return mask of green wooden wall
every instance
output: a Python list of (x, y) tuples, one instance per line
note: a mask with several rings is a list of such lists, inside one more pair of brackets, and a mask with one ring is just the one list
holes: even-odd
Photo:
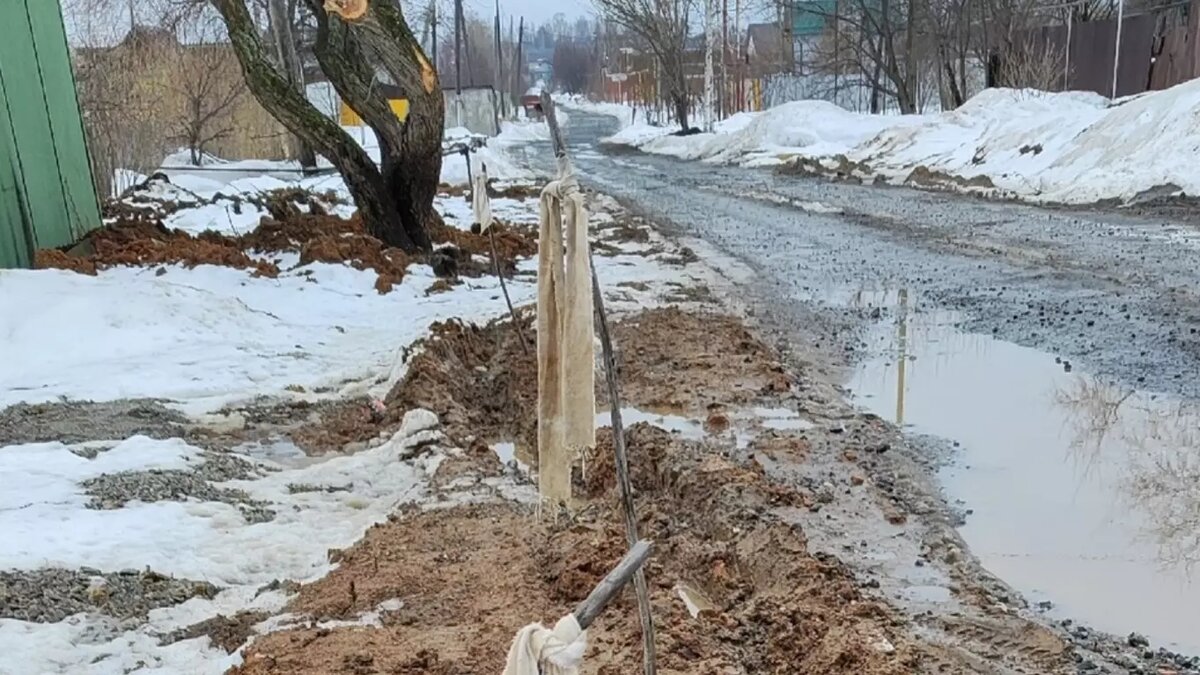
[(98, 203), (91, 174), (60, 6), (56, 0), (0, 0), (0, 123), (0, 267), (29, 267), (33, 250), (69, 245), (101, 223)]

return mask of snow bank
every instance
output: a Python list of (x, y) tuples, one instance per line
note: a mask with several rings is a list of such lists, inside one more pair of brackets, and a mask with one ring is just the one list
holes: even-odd
[(998, 189), (1012, 193), (1033, 196), (1043, 193), (1047, 187), (1042, 173), (1072, 144), (1078, 133), (1106, 115), (1108, 100), (1096, 94), (1075, 92), (1057, 94), (1028, 90), (989, 89), (982, 92), (957, 110), (928, 116), (901, 118), (910, 124), (892, 125), (867, 142), (843, 153), (853, 160), (867, 162), (875, 173), (901, 181), (917, 166), (964, 178), (987, 177)]
[(616, 103), (591, 101), (581, 95), (555, 95), (554, 100), (559, 106), (570, 109), (575, 109), (589, 113), (605, 115), (615, 118), (619, 122), (622, 129), (639, 124), (638, 118), (643, 116), (633, 106), (623, 103)]
[(1146, 191), (1164, 187), (1200, 196), (1200, 175), (1192, 169), (1200, 146), (1200, 79), (1170, 89), (1114, 101), (1086, 92), (1051, 93), (1031, 90), (986, 89), (957, 110), (929, 115), (881, 116), (853, 113), (822, 101), (801, 101), (730, 118), (711, 133), (680, 137), (669, 135), (672, 130), (644, 125), (629, 126), (605, 142), (632, 146), (651, 153), (688, 159), (753, 166), (777, 165), (801, 158), (831, 166), (840, 163), (839, 155), (868, 167), (866, 178), (878, 177), (904, 183), (918, 166), (960, 180), (948, 186), (1049, 202), (1088, 203), (1104, 199), (1129, 200)]
[[(205, 265), (190, 269), (172, 265), (162, 277), (146, 268), (114, 268), (94, 277), (56, 270), (0, 272), (0, 349), (8, 363), (0, 380), (0, 408), (20, 401), (43, 402), (63, 397), (101, 401), (135, 397), (165, 398), (191, 413), (209, 412), (235, 400), (280, 393), (290, 386), (337, 391), (365, 386), (391, 366), (397, 349), (421, 337), (431, 322), (456, 316), (480, 320), (504, 313), (504, 304), (491, 298), (500, 292), (496, 278), (481, 278), (426, 299), (425, 290), (436, 280), (429, 266), (411, 265), (407, 276), (389, 293), (381, 296), (374, 288), (377, 274), (340, 265), (317, 263), (281, 274), (278, 279), (250, 278), (244, 270)], [(513, 280), (508, 286), (515, 303), (533, 298), (533, 285)]]
[[(441, 461), (440, 454), (412, 461), (398, 461), (397, 453), (410, 440), (399, 433), (390, 441), (364, 451), (299, 467), (258, 459), (264, 475), (252, 480), (236, 480), (216, 485), (244, 490), (252, 499), (267, 503), (276, 515), (271, 521), (248, 524), (235, 506), (219, 502), (191, 501), (132, 502), (116, 510), (90, 510), (77, 482), (112, 471), (191, 468), (199, 462), (200, 450), (178, 439), (158, 440), (135, 436), (87, 460), (58, 442), (6, 447), (0, 455), (0, 472), (22, 487), (0, 497), (0, 534), (8, 544), (0, 554), (0, 569), (35, 569), (46, 566), (74, 569), (86, 566), (104, 570), (143, 569), (213, 583), (224, 589), (212, 600), (196, 597), (180, 605), (151, 611), (146, 626), (117, 632), (97, 618), (78, 615), (51, 625), (0, 619), (0, 650), (5, 660), (4, 672), (19, 675), (60, 672), (120, 675), (131, 672), (218, 675), (241, 660), (210, 649), (206, 638), (159, 646), (157, 636), (220, 613), (230, 615), (246, 607), (279, 612), (285, 599), (279, 591), (261, 592), (262, 587), (280, 578), (308, 582), (329, 572), (328, 549), (350, 547), (370, 525), (382, 521), (401, 503), (418, 501), (427, 496), (428, 477)], [(341, 486), (344, 490), (295, 492), (294, 485)]]

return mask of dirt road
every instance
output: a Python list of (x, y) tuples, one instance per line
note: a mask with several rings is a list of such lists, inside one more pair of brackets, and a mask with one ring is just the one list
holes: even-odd
[(569, 134), (578, 168), (601, 190), (630, 201), (657, 221), (671, 222), (684, 234), (704, 239), (754, 267), (760, 276), (756, 289), (782, 312), (822, 309), (830, 289), (905, 288), (925, 299), (921, 306), (964, 310), (968, 329), (1086, 363), (1095, 374), (1118, 377), (1140, 388), (1192, 396), (1200, 395), (1200, 379), (1194, 377), (1200, 355), (1200, 291), (1195, 290), (1196, 270), (1200, 268), (1200, 231), (1187, 225), (1111, 213), (1060, 211), (898, 188), (881, 188), (637, 154), (604, 155), (595, 141), (616, 129), (611, 119), (572, 111)]
[[(1200, 377), (1200, 301), (1195, 282), (1200, 263), (1200, 231), (1183, 222), (1126, 212), (1050, 210), (930, 192), (860, 185), (606, 150), (597, 141), (616, 128), (611, 119), (571, 110), (569, 137), (577, 167), (594, 186), (667, 227), (704, 256), (724, 255), (745, 273), (724, 290), (792, 351), (792, 361), (846, 385), (853, 402), (908, 430), (920, 451), (932, 498), (942, 500), (974, 556), (1068, 632), (1091, 633), (1076, 622), (1119, 635), (1147, 633), (1154, 645), (1200, 653), (1200, 642), (1186, 627), (1200, 622), (1200, 588), (1184, 571), (1198, 553), (1186, 514), (1200, 506), (1192, 477)], [(921, 604), (939, 591), (891, 571), (898, 593)], [(854, 537), (851, 526), (824, 528), (831, 553)], [(529, 151), (534, 165), (549, 153), (536, 147)]]

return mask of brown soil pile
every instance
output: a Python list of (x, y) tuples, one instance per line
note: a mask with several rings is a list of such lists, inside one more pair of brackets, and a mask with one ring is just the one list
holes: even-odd
[(404, 379), (395, 386), (386, 399), (390, 423), (398, 423), (406, 411), (417, 407), (429, 409), (436, 413), (449, 436), (462, 442), (471, 435), (489, 441), (516, 440), (530, 448), (536, 437), (536, 339), (532, 318), (525, 317), (520, 325), (529, 351), (524, 351), (511, 321), (496, 321), (481, 327), (456, 321), (438, 322), (431, 325), (431, 336), (422, 342), (421, 350), (411, 361)]
[[(301, 190), (282, 190), (258, 197), (255, 203), (269, 212), (254, 231), (235, 237), (207, 231), (196, 236), (164, 227), (159, 218), (171, 209), (137, 207), (122, 201), (110, 201), (105, 210), (117, 222), (88, 234), (83, 241), (68, 251), (43, 250), (36, 253), (35, 267), (64, 269), (94, 275), (98, 270), (121, 265), (143, 266), (181, 264), (188, 267), (211, 264), (251, 270), (257, 275), (275, 277), (281, 272), (275, 263), (253, 259), (248, 253), (299, 252), (301, 265), (315, 262), (344, 263), (361, 270), (374, 270), (378, 275), (375, 289), (384, 294), (403, 278), (412, 259), (401, 250), (389, 246), (368, 233), (358, 215), (346, 220), (327, 214), (319, 198)], [(480, 276), (494, 273), (492, 267), (473, 260), (472, 255), (491, 256), (490, 238), (448, 227), (437, 214), (428, 229), (433, 243), (455, 245), (421, 258), (446, 275)], [(521, 230), (497, 223), (496, 244), (502, 267), (509, 275), (515, 271), (516, 259), (536, 254), (536, 239), (532, 230)], [(307, 205), (306, 213), (297, 205)]]
[(276, 265), (250, 258), (235, 239), (213, 235), (193, 237), (179, 230), (170, 230), (157, 223), (152, 223), (140, 219), (118, 222), (92, 232), (70, 252), (40, 250), (35, 257), (35, 267), (65, 269), (87, 274), (95, 274), (97, 270), (123, 265), (144, 266), (179, 264), (189, 268), (204, 264), (219, 265), (239, 269), (252, 270), (255, 276), (277, 277), (280, 271)]
[[(803, 489), (771, 481), (752, 454), (737, 461), (650, 425), (636, 424), (625, 433), (632, 477), (637, 496), (639, 533), (656, 544), (646, 570), (657, 634), (658, 668), (663, 675), (791, 673), (877, 675), (981, 671), (977, 656), (919, 640), (902, 615), (868, 594), (849, 568), (830, 556), (809, 553), (804, 533), (778, 515), (807, 506)], [(325, 675), (333, 673), (427, 673), (460, 675), (499, 671), (514, 632), (532, 620), (550, 623), (575, 608), (627, 549), (613, 470), (611, 432), (601, 430), (573, 518), (558, 524), (536, 519), (525, 507), (511, 501), (431, 510), (409, 507), (368, 532), (363, 540), (335, 556), (340, 566), (324, 579), (303, 587), (287, 610), (319, 619), (352, 619), (393, 598), (403, 603), (399, 610), (381, 614), (382, 628), (294, 629), (257, 638), (235, 675)], [(410, 365), (409, 377), (391, 393), (390, 415), (419, 404), (441, 413), (451, 434), (520, 438), (531, 433), (536, 386), (532, 356), (522, 358), (515, 334), (506, 323), (477, 327), (445, 322)], [(662, 398), (653, 378), (673, 377), (675, 385), (717, 392), (676, 397), (682, 406), (755, 398), (765, 390), (779, 403), (775, 355), (726, 316), (684, 316), (670, 309), (644, 312), (617, 326), (624, 390), (631, 405), (645, 405), (645, 397)], [(635, 600), (628, 588), (590, 628), (585, 675), (624, 675), (641, 670), (641, 637)], [(496, 458), (477, 439), (468, 453), (446, 461), (449, 479), (496, 475)], [(756, 451), (802, 462), (811, 450), (805, 441), (770, 432)], [(1026, 672), (1065, 672), (1061, 652), (1045, 651)], [(712, 607), (693, 618), (679, 596), (682, 584)], [(434, 489), (452, 484), (435, 478)]]
[(315, 421), (306, 423), (288, 433), (288, 437), (299, 447), (312, 456), (345, 450), (348, 444), (357, 443), (365, 443), (378, 434), (380, 430), (372, 413), (369, 399), (361, 398), (351, 400), (334, 402), (324, 407), (319, 413), (319, 418)]
[(330, 216), (294, 213), (283, 219), (275, 217), (263, 217), (256, 229), (238, 238), (239, 243), (246, 248), (261, 252), (269, 252), (300, 251), (309, 242), (321, 238), (363, 236), (367, 234), (360, 219), (356, 216), (346, 220)]
[[(531, 257), (537, 253), (536, 232), (531, 228), (523, 228), (496, 220), (492, 226), (495, 231), (496, 253), (507, 276), (514, 272), (517, 258)], [(468, 255), (479, 255), (490, 259), (492, 252), (490, 234), (477, 234), (447, 225), (439, 216), (429, 226), (430, 237), (436, 243), (450, 243)]]
[[(777, 395), (790, 391), (790, 378), (774, 351), (750, 334), (737, 318), (728, 315), (686, 312), (673, 307), (645, 311), (617, 323), (613, 330), (622, 398), (631, 404), (656, 410), (685, 411), (699, 414), (712, 405), (748, 403), (764, 396)], [(600, 402), (607, 405), (606, 391), (600, 391)]]
[[(716, 314), (690, 314), (673, 307), (645, 311), (616, 323), (613, 328), (622, 403), (644, 409), (703, 412), (709, 405), (733, 405), (788, 391), (791, 382), (774, 352), (748, 333), (734, 317)], [(494, 441), (512, 441), (531, 449), (536, 443), (536, 335), (531, 316), (521, 319), (528, 352), (523, 351), (511, 321), (496, 321), (481, 327), (454, 321), (435, 323), (420, 352), (411, 361), (405, 378), (394, 387), (387, 399), (390, 423), (397, 423), (406, 411), (419, 406), (436, 412), (451, 437), (461, 441), (472, 436)], [(602, 372), (596, 379), (598, 403), (607, 406), (607, 394)]]
[[(340, 554), (339, 568), (324, 579), (304, 587), (287, 610), (322, 619), (351, 619), (388, 599), (401, 599), (401, 609), (383, 614), (383, 629), (299, 629), (265, 636), (255, 641), (237, 675), (417, 672), (455, 674), (498, 672), (515, 630), (531, 621), (552, 622), (576, 606), (622, 555), (626, 544), (611, 489), (592, 502), (591, 517), (560, 527), (540, 522), (511, 503), (410, 512), (373, 528), (361, 542)], [(888, 608), (861, 596), (851, 573), (837, 563), (809, 556), (802, 535), (764, 515), (772, 505), (787, 501), (757, 471), (737, 466), (674, 439), (659, 437), (654, 461), (639, 451), (644, 432), (632, 431), (631, 462), (638, 477), (641, 533), (657, 545), (647, 572), (656, 624), (659, 671), (665, 673), (914, 673), (921, 653), (896, 631)], [(627, 590), (590, 628), (585, 674), (622, 675), (640, 670), (641, 641), (635, 601)], [(716, 609), (695, 619), (688, 614), (674, 587), (681, 582), (703, 594)]]

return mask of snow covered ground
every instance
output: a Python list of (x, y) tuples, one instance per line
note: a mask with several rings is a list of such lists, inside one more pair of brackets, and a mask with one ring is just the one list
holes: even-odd
[[(275, 514), (267, 521), (248, 519), (236, 504), (206, 499), (130, 501), (117, 508), (93, 509), (83, 481), (120, 472), (188, 472), (206, 463), (205, 450), (179, 438), (98, 438), (85, 443), (40, 442), (0, 446), (0, 570), (146, 570), (219, 586), (221, 593), (150, 611), (147, 622), (122, 622), (89, 612), (51, 624), (0, 618), (0, 673), (7, 675), (155, 673), (189, 675), (221, 674), (241, 657), (214, 648), (206, 637), (160, 645), (162, 635), (211, 617), (251, 608), (278, 613), (287, 598), (281, 590), (261, 590), (273, 580), (312, 580), (331, 569), (326, 551), (347, 546), (403, 503), (427, 499), (429, 476), (450, 448), (437, 448), (417, 459), (403, 459), (406, 448), (438, 438), (429, 414), (415, 414), (398, 433), (356, 453), (313, 459), (288, 442), (239, 446), (232, 454), (251, 467), (251, 475), (207, 482), (217, 491), (234, 491)], [(199, 424), (237, 423), (212, 412), (265, 395), (276, 400), (381, 396), (404, 373), (402, 352), (427, 333), (430, 322), (451, 317), (480, 321), (507, 313), (495, 277), (469, 279), (443, 293), (425, 295), (435, 276), (427, 265), (415, 264), (387, 295), (375, 291), (376, 273), (328, 263), (299, 264), (292, 254), (278, 278), (256, 278), (244, 270), (215, 266), (115, 267), (91, 276), (60, 270), (0, 270), (0, 409), (22, 402), (158, 398)], [(194, 233), (210, 228), (243, 233), (254, 229), (261, 214), (248, 205), (240, 216), (224, 205), (203, 202), (218, 193), (248, 197), (270, 188), (300, 186), (348, 195), (337, 177), (291, 181), (264, 173), (222, 182), (220, 172), (176, 173), (158, 196), (184, 202), (168, 224)], [(611, 295), (614, 312), (652, 305), (691, 274), (664, 263), (660, 237), (641, 245), (622, 245), (619, 256), (596, 256), (597, 273)], [(496, 140), (489, 171), (511, 180), (525, 174), (506, 173), (504, 148), (542, 138), (538, 130), (517, 124)], [(494, 209), (502, 218), (536, 221), (537, 200), (499, 199)], [(438, 206), (452, 226), (468, 228), (471, 217), (463, 197), (439, 197)], [(533, 300), (535, 287), (528, 276), (508, 283), (515, 304)], [(298, 484), (337, 489), (296, 490)], [(526, 272), (535, 268), (531, 259), (518, 266)], [(615, 286), (633, 280), (637, 288)]]
[(918, 167), (950, 178), (938, 186), (1046, 202), (1085, 203), (1111, 199), (1127, 201), (1146, 193), (1200, 195), (1200, 175), (1192, 169), (1200, 146), (1200, 79), (1169, 89), (1114, 101), (1085, 92), (1050, 93), (1030, 90), (986, 89), (957, 110), (930, 115), (876, 116), (849, 112), (823, 101), (798, 101), (758, 113), (742, 113), (720, 123), (715, 132), (683, 137), (671, 136), (672, 129), (639, 124), (628, 126), (606, 141), (683, 159), (750, 166), (783, 165), (803, 158), (833, 168), (856, 162), (855, 172), (868, 179), (882, 178), (893, 183), (906, 183)]

